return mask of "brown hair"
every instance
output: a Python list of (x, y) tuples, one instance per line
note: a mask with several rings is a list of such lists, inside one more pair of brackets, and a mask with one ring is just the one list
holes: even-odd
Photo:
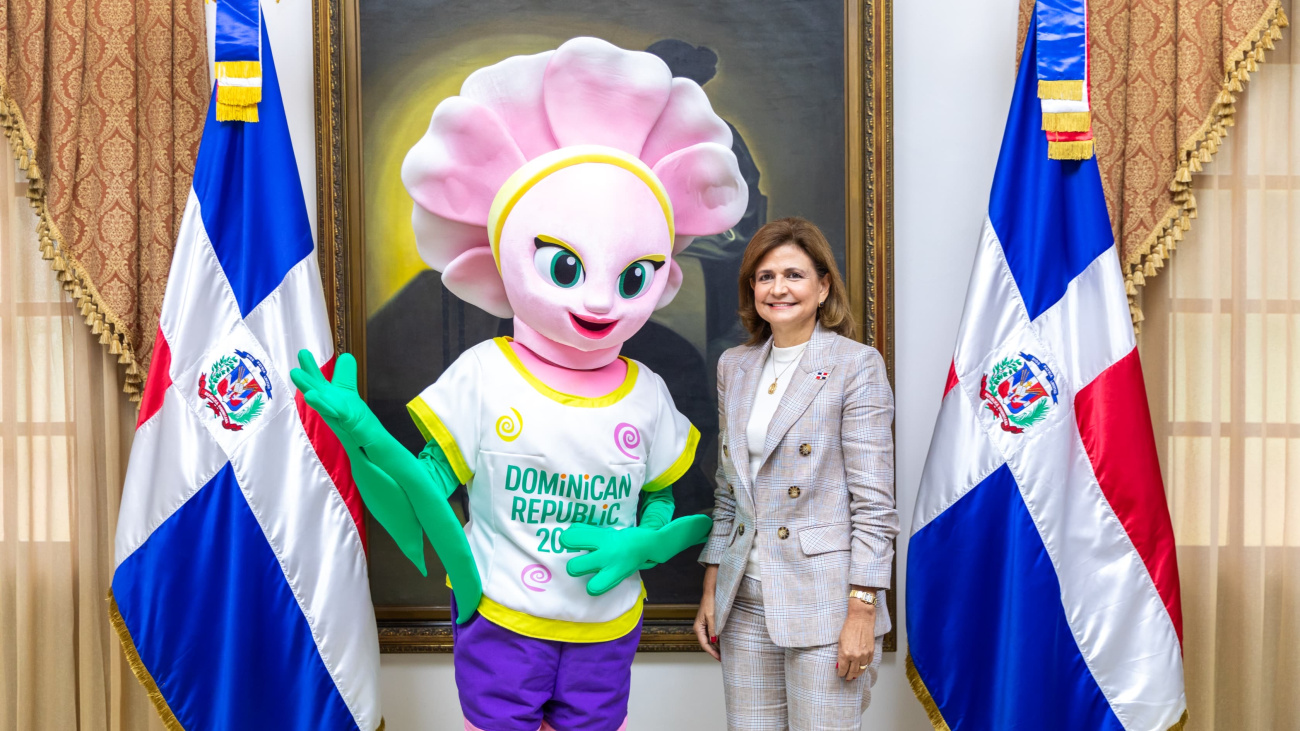
[(819, 279), (828, 276), (829, 290), (823, 306), (819, 308), (818, 319), (824, 327), (846, 337), (855, 338), (857, 328), (850, 311), (849, 299), (830, 246), (821, 230), (810, 221), (796, 216), (772, 221), (761, 227), (750, 240), (744, 253), (739, 274), (739, 315), (742, 323), (751, 335), (746, 344), (755, 345), (764, 342), (771, 334), (770, 325), (758, 315), (755, 305), (753, 289), (753, 278), (760, 263), (769, 252), (785, 244), (794, 244), (804, 251), (813, 262)]

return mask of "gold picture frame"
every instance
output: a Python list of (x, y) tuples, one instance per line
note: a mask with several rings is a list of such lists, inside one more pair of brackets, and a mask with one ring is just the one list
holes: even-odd
[[(892, 76), (892, 31), (891, 0), (847, 0), (843, 1), (845, 173), (845, 273), (854, 316), (861, 325), (861, 339), (881, 351), (893, 383)], [(362, 104), (359, 0), (313, 0), (318, 224), (318, 253), (337, 351), (363, 354), (366, 326), (364, 268), (365, 224), (362, 148)], [(451, 629), (446, 611), (423, 607), (377, 607), (382, 652), (450, 652)], [(691, 625), (696, 607), (690, 604), (647, 605), (641, 651), (699, 651)], [(896, 629), (885, 637), (885, 651), (896, 651)], [(891, 616), (898, 617), (893, 592), (886, 597)], [(365, 384), (365, 358), (359, 358), (359, 381)]]

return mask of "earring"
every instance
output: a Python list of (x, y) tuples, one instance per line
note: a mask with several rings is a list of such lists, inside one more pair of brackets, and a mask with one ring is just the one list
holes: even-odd
[(818, 308), (820, 309), (824, 304), (824, 300), (820, 300), (822, 301), (819, 301)]

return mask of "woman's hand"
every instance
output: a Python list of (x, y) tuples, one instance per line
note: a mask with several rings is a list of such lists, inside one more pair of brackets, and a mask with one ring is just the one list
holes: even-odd
[(716, 581), (718, 570), (718, 565), (707, 565), (705, 571), (702, 595), (694, 626), (698, 642), (703, 649), (716, 660), (720, 660), (714, 613), (715, 603)]
[(856, 680), (872, 662), (875, 646), (874, 632), (876, 607), (857, 598), (850, 598), (848, 613), (839, 638), (836, 671), (839, 676), (847, 681)]

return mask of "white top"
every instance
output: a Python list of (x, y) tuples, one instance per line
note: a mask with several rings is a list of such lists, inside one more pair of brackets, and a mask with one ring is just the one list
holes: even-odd
[(575, 523), (622, 528), (636, 525), (639, 492), (660, 490), (680, 478), (693, 460), (699, 433), (676, 408), (662, 379), (635, 361), (628, 360), (625, 383), (608, 395), (588, 399), (555, 391), (528, 372), (504, 337), (471, 347), (407, 407), (423, 433), (441, 446), (458, 478), (468, 486), (470, 520), (465, 528), (484, 592), (479, 612), (492, 622), (527, 636), (563, 641), (594, 642), (618, 638), (633, 628), (641, 612), (643, 589), (637, 573), (597, 598), (586, 593), (589, 576), (571, 577), (566, 570), (567, 561), (580, 553), (566, 551), (559, 539), (565, 528)]
[[(807, 346), (806, 342), (796, 346), (781, 348), (773, 346), (761, 372), (746, 431), (748, 445), (751, 485), (755, 483), (760, 466), (769, 425), (793, 376), (795, 369)], [(761, 565), (756, 532), (745, 570), (745, 575), (756, 580), (761, 580)], [(774, 379), (776, 383), (775, 391), (768, 393)]]

